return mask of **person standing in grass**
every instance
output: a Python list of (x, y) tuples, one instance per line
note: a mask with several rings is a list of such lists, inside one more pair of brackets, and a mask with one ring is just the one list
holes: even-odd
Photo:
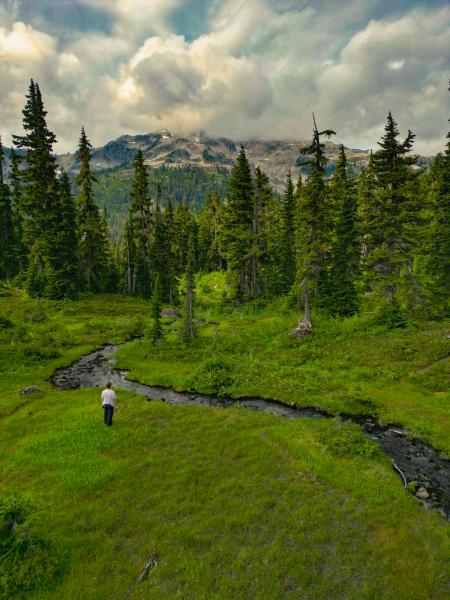
[(112, 426), (112, 421), (113, 415), (116, 405), (116, 396), (115, 392), (111, 389), (112, 383), (108, 382), (105, 389), (102, 392), (101, 396), (103, 409), (104, 409), (104, 423), (108, 426)]

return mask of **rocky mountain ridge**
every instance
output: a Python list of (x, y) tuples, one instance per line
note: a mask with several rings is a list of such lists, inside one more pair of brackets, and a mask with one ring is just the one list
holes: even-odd
[[(146, 164), (150, 167), (161, 167), (194, 166), (208, 169), (215, 168), (230, 169), (236, 158), (242, 144), (245, 148), (249, 161), (254, 167), (260, 166), (269, 177), (273, 186), (279, 188), (283, 186), (289, 169), (294, 174), (301, 170), (304, 159), (301, 154), (300, 149), (309, 144), (309, 140), (288, 141), (284, 140), (263, 141), (254, 139), (237, 141), (224, 137), (212, 137), (203, 132), (187, 136), (175, 136), (163, 129), (162, 131), (138, 135), (123, 135), (92, 151), (92, 168), (97, 171), (129, 166), (139, 147), (143, 152)], [(349, 163), (358, 169), (366, 165), (369, 157), (369, 151), (346, 148)], [(325, 150), (332, 172), (340, 148), (339, 144), (325, 140)], [(77, 170), (77, 162), (74, 154), (58, 155), (58, 162), (68, 171)]]
[[(203, 169), (228, 171), (234, 163), (241, 145), (245, 148), (249, 161), (253, 167), (260, 166), (269, 177), (273, 187), (278, 190), (282, 190), (289, 170), (295, 179), (298, 172), (307, 172), (304, 166), (305, 158), (301, 153), (301, 149), (309, 144), (311, 140), (270, 140), (266, 141), (254, 139), (236, 141), (225, 137), (212, 137), (204, 132), (183, 136), (172, 135), (168, 130), (136, 135), (123, 135), (105, 144), (92, 150), (92, 169), (98, 172), (114, 169), (129, 168), (139, 147), (143, 152), (146, 164), (151, 168), (168, 167), (181, 167), (194, 166)], [(366, 167), (371, 151), (345, 147), (349, 165), (356, 170)], [(327, 174), (331, 174), (338, 157), (340, 143), (324, 140), (326, 155), (328, 159)], [(58, 164), (69, 172), (75, 173), (79, 166), (75, 153), (57, 154)], [(432, 160), (427, 157), (419, 157), (419, 166), (426, 166)], [(8, 149), (6, 149), (5, 167), (8, 171)]]

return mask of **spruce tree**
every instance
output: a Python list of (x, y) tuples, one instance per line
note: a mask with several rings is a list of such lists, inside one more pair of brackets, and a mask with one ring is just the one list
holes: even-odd
[(286, 293), (291, 289), (295, 276), (295, 239), (294, 235), (295, 229), (295, 205), (294, 188), (291, 177), (291, 173), (289, 172), (287, 178), (285, 190), (282, 199), (282, 215), (283, 213), (282, 226), (283, 237), (282, 251), (280, 256), (281, 270), (281, 289), (282, 293)]
[(152, 296), (151, 301), (151, 316), (152, 320), (151, 333), (150, 333), (152, 342), (154, 345), (162, 339), (163, 335), (163, 331), (161, 321), (162, 295), (162, 291), (160, 281), (159, 273), (157, 273), (155, 277)]
[(192, 228), (193, 216), (189, 210), (187, 203), (182, 202), (175, 207), (173, 217), (173, 247), (173, 270), (176, 276), (181, 277), (186, 271), (188, 254), (189, 236)]
[(56, 140), (55, 135), (47, 128), (46, 113), (38, 84), (31, 80), (23, 115), (23, 127), (26, 133), (21, 136), (13, 136), (15, 145), (26, 150), (26, 167), (20, 172), (23, 181), (22, 196), (22, 208), (27, 217), (24, 221), (24, 239), (29, 249), (30, 257), (30, 266), (27, 276), (27, 288), (31, 295), (46, 295), (53, 292), (53, 279), (58, 260), (57, 239), (59, 227), (59, 211), (60, 207), (59, 190), (56, 174), (56, 165), (53, 153), (53, 145)]
[(60, 226), (54, 245), (56, 252), (52, 265), (51, 273), (48, 277), (47, 290), (47, 295), (52, 298), (74, 297), (79, 289), (78, 239), (78, 234), (76, 224), (76, 211), (74, 199), (72, 194), (71, 185), (68, 175), (63, 171), (58, 179), (60, 204), (58, 208), (58, 218)]
[(22, 181), (20, 169), (21, 157), (12, 147), (10, 157), (10, 164), (9, 187), (11, 199), (14, 233), (14, 253), (17, 273), (24, 273), (27, 267), (28, 257), (27, 247), (24, 241), (24, 216), (22, 186)]
[(90, 168), (91, 152), (91, 145), (86, 135), (84, 128), (82, 126), (79, 142), (77, 157), (80, 163), (80, 169), (76, 179), (80, 189), (77, 201), (78, 228), (80, 241), (79, 246), (79, 261), (83, 291), (96, 292), (105, 291), (105, 277), (108, 267), (108, 257), (106, 253), (106, 242), (104, 232), (104, 227), (99, 210), (94, 199), (93, 185), (96, 180)]
[(222, 269), (222, 259), (219, 250), (220, 211), (221, 203), (220, 196), (216, 193), (212, 194), (208, 192), (203, 206), (198, 215), (198, 235), (199, 257), (199, 270), (208, 272)]
[[(373, 249), (370, 231), (370, 224), (375, 217), (376, 219), (377, 204), (376, 200), (377, 186), (373, 160), (373, 154), (371, 151), (369, 159), (368, 165), (359, 172), (357, 181), (358, 211), (358, 219), (360, 223), (361, 245), (361, 257), (364, 262), (368, 255)], [(367, 286), (366, 280), (364, 280), (365, 285)]]
[(428, 259), (426, 262), (428, 283), (427, 288), (429, 305), (431, 314), (438, 318), (446, 318), (450, 316), (450, 131), (447, 135), (447, 142), (444, 154), (437, 154), (432, 167), (432, 176), (434, 180), (433, 214), (431, 226), (431, 242)]
[(15, 274), (16, 268), (16, 258), (14, 254), (15, 243), (14, 242), (14, 226), (10, 191), (8, 185), (4, 182), (3, 173), (3, 164), (4, 155), (2, 143), (0, 137), (0, 279), (9, 279)]
[(327, 161), (324, 151), (324, 145), (321, 141), (321, 135), (329, 137), (336, 133), (332, 130), (318, 131), (315, 119), (313, 114), (314, 127), (312, 143), (307, 147), (300, 150), (302, 154), (311, 157), (304, 163), (309, 167), (308, 180), (302, 188), (298, 210), (301, 215), (301, 219), (298, 223), (297, 238), (297, 260), (296, 287), (301, 290), (304, 306), (304, 314), (299, 323), (298, 327), (293, 331), (293, 335), (300, 335), (312, 331), (311, 310), (311, 301), (313, 296), (319, 294), (324, 277), (329, 239), (329, 232), (326, 225), (329, 220), (327, 212), (327, 194), (325, 182), (325, 168)]
[(152, 230), (151, 199), (149, 191), (149, 186), (148, 173), (140, 147), (133, 162), (133, 173), (132, 188), (130, 193), (131, 205), (131, 213), (134, 219), (134, 228), (136, 236), (135, 269), (135, 284), (134, 288), (137, 295), (147, 298), (150, 298), (152, 285), (151, 278), (151, 267), (150, 250)]
[(285, 263), (282, 263), (284, 247), (283, 208), (279, 196), (274, 196), (268, 177), (258, 166), (255, 170), (255, 199), (260, 213), (259, 240), (261, 250), (260, 267), (260, 276), (262, 292), (265, 296), (270, 297), (280, 295), (284, 290), (283, 285), (284, 281), (282, 268)]
[(177, 286), (176, 261), (176, 246), (174, 238), (175, 229), (173, 204), (171, 199), (169, 197), (163, 220), (164, 222), (166, 260), (167, 278), (167, 301), (171, 304), (176, 304), (178, 301)]
[(134, 224), (134, 220), (130, 211), (129, 211), (127, 220), (124, 226), (124, 231), (121, 250), (121, 272), (120, 279), (121, 283), (119, 287), (126, 295), (134, 295), (136, 288), (136, 272), (135, 268), (136, 264), (136, 255), (137, 251), (136, 246), (136, 238)]
[(154, 282), (158, 278), (161, 296), (162, 301), (169, 301), (169, 279), (168, 266), (170, 247), (168, 241), (167, 230), (161, 205), (162, 195), (162, 186), (158, 181), (153, 221), (153, 232), (150, 249), (152, 274), (152, 279)]
[(415, 135), (410, 130), (403, 141), (398, 141), (399, 133), (397, 124), (389, 111), (385, 127), (385, 134), (379, 143), (380, 148), (373, 156), (373, 166), (377, 182), (377, 191), (372, 200), (374, 204), (368, 212), (366, 222), (366, 238), (368, 245), (368, 251), (365, 263), (366, 273), (373, 289), (382, 288), (386, 304), (391, 304), (399, 288), (402, 272), (410, 272), (411, 257), (414, 246), (414, 225), (418, 208), (415, 190), (411, 186), (415, 177), (410, 167), (416, 162), (416, 158), (407, 156), (411, 151)]
[(183, 328), (183, 338), (186, 343), (190, 342), (195, 338), (196, 332), (194, 322), (194, 309), (195, 293), (194, 289), (195, 285), (194, 281), (195, 269), (195, 245), (194, 232), (190, 233), (188, 245), (188, 255), (187, 268), (185, 276), (185, 310)]
[(330, 306), (331, 312), (341, 316), (350, 316), (357, 311), (358, 303), (355, 282), (359, 272), (360, 254), (360, 247), (357, 226), (357, 202), (356, 193), (352, 178), (348, 172), (346, 154), (343, 146), (341, 144), (340, 153), (330, 187), (333, 204), (337, 213), (334, 239), (331, 254), (331, 265), (329, 279), (331, 298)]
[(221, 244), (226, 258), (228, 271), (237, 298), (254, 297), (260, 294), (260, 288), (258, 280), (258, 270), (260, 250), (257, 239), (258, 215), (255, 211), (255, 205), (254, 188), (249, 164), (243, 146), (230, 174), (227, 199), (224, 209), (224, 219)]

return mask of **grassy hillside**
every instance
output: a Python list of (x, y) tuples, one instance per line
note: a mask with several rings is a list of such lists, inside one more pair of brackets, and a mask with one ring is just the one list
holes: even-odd
[(199, 392), (272, 398), (303, 406), (316, 406), (333, 413), (374, 414), (386, 422), (398, 422), (450, 454), (450, 365), (448, 358), (450, 352), (449, 323), (422, 323), (402, 329), (391, 330), (377, 323), (375, 317), (366, 316), (340, 320), (317, 316), (315, 334), (300, 343), (286, 335), (297, 323), (298, 313), (286, 306), (286, 301), (264, 307), (251, 304), (222, 309), (223, 274), (213, 274), (200, 278), (197, 287), (198, 315), (204, 320), (198, 327), (198, 338), (190, 348), (179, 342), (179, 321), (167, 328), (165, 341), (155, 348), (146, 340), (139, 340), (118, 351), (120, 366), (131, 369), (130, 377), (149, 384), (173, 385), (178, 389), (193, 389)]
[[(135, 299), (106, 296), (71, 302), (43, 303), (16, 293), (0, 297), (0, 529), (10, 533), (0, 553), (0, 597), (43, 599), (203, 598), (320, 599), (443, 599), (448, 597), (448, 524), (436, 511), (426, 511), (401, 486), (387, 458), (355, 428), (337, 428), (335, 422), (307, 420), (293, 421), (251, 411), (174, 407), (119, 391), (119, 409), (112, 429), (104, 428), (97, 390), (55, 391), (47, 381), (53, 370), (103, 343), (123, 340), (142, 331), (147, 312), (146, 304)], [(347, 406), (394, 416), (425, 432), (437, 444), (445, 446), (445, 361), (422, 373), (418, 369), (442, 358), (445, 353), (444, 327), (435, 325), (393, 334), (353, 321), (345, 325), (322, 321), (315, 338), (301, 345), (284, 336), (288, 326), (296, 320), (290, 311), (278, 316), (273, 308), (220, 311), (220, 277), (212, 276), (198, 287), (204, 318), (221, 325), (202, 324), (196, 347), (184, 348), (175, 340), (176, 324), (166, 325), (168, 339), (155, 350), (144, 341), (124, 347), (119, 361), (133, 369), (132, 377), (184, 387), (188, 385), (236, 393), (259, 393), (337, 410)], [(22, 505), (22, 521), (11, 533), (6, 516)], [(146, 579), (132, 587), (150, 557), (155, 561)], [(42, 391), (24, 397), (19, 390), (33, 383)]]

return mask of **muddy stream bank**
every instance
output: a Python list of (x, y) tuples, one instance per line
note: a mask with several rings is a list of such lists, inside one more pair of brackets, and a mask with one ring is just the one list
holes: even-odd
[[(292, 406), (275, 401), (256, 398), (233, 399), (192, 393), (180, 393), (173, 390), (155, 386), (151, 386), (125, 379), (128, 373), (114, 368), (113, 363), (116, 352), (122, 345), (107, 345), (102, 348), (85, 355), (67, 367), (58, 369), (51, 378), (53, 385), (59, 389), (65, 390), (101, 386), (109, 379), (115, 387), (127, 390), (143, 396), (148, 400), (161, 400), (174, 405), (189, 405), (224, 408), (235, 406), (261, 411), (288, 418), (332, 418), (329, 414), (315, 408), (303, 408)], [(346, 415), (339, 418), (357, 423), (362, 427), (364, 434), (378, 443), (384, 453), (390, 457), (402, 485), (413, 483), (411, 490), (426, 508), (436, 508), (445, 518), (450, 518), (450, 461), (441, 457), (438, 451), (421, 441), (408, 436), (408, 432), (399, 426), (380, 423), (373, 417)]]

